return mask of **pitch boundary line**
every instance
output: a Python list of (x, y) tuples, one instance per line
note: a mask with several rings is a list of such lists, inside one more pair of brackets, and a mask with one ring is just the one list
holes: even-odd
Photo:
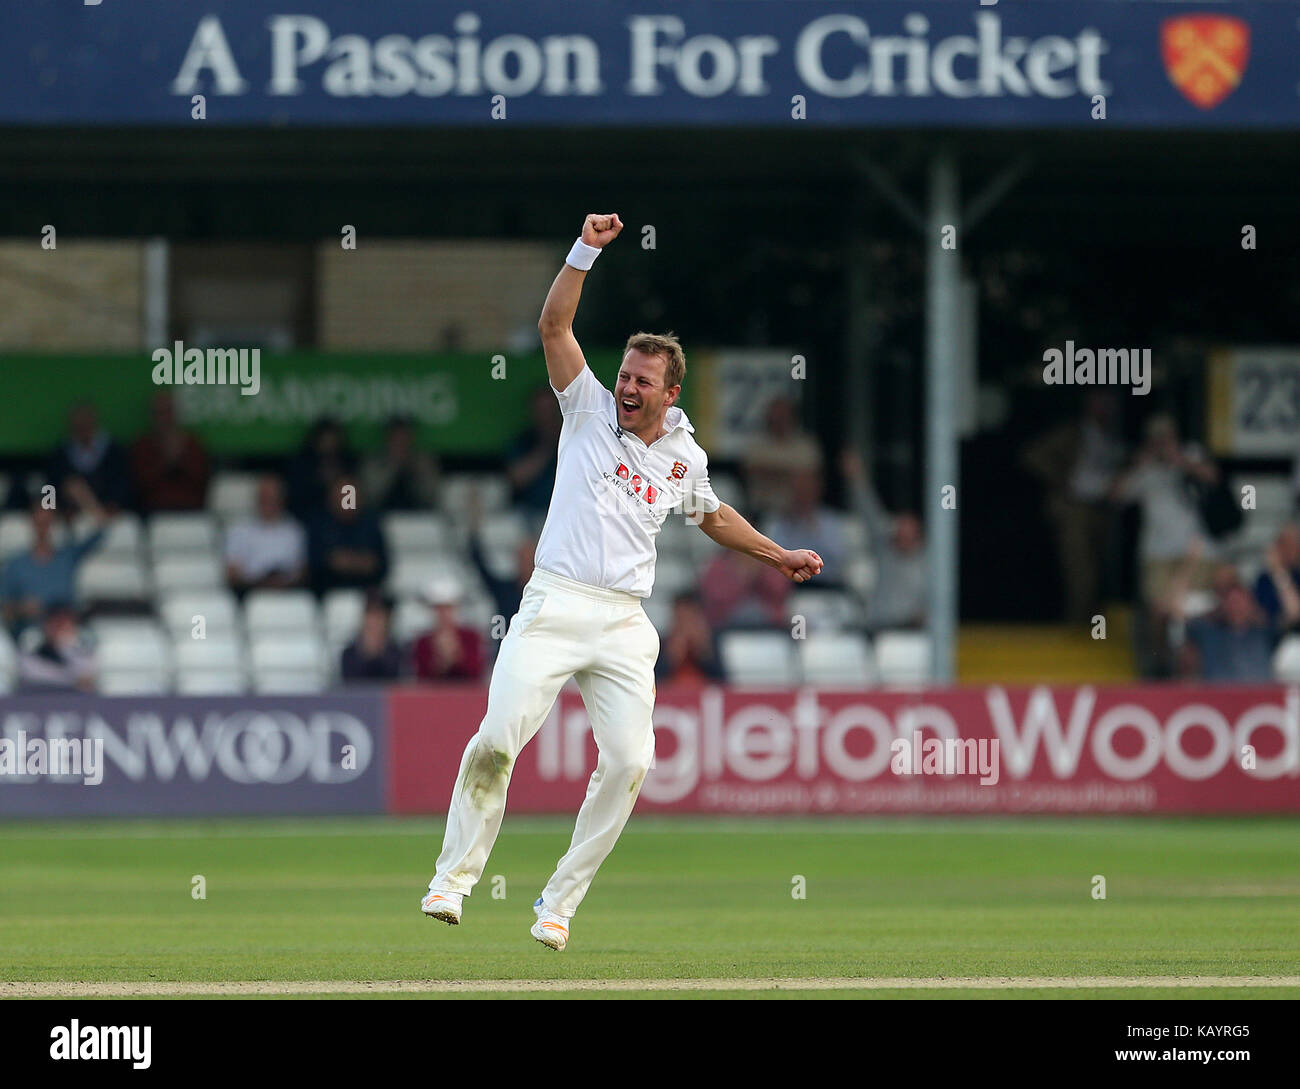
[(188, 981), (92, 982), (62, 981), (0, 982), (0, 998), (305, 995), (316, 994), (377, 994), (536, 993), (586, 991), (737, 991), (939, 990), (1094, 989), (1286, 988), (1300, 986), (1300, 976), (1190, 976), (1102, 977), (874, 977), (628, 979), (468, 980), (317, 980), (192, 982)]

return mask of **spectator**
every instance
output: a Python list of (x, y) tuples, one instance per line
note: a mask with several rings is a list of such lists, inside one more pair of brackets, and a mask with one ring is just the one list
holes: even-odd
[(380, 585), (388, 573), (388, 552), (379, 522), (373, 513), (363, 507), (354, 478), (342, 476), (328, 490), (329, 498), (324, 507), (312, 520), (309, 531), (309, 557), (314, 588), (320, 593), (337, 588), (357, 588), (366, 589)]
[(753, 562), (740, 553), (725, 549), (718, 552), (705, 568), (700, 580), (700, 598), (710, 626), (718, 631), (730, 628), (787, 627), (790, 621), (787, 605), (791, 583), (774, 568)]
[(284, 486), (278, 477), (266, 475), (257, 482), (257, 517), (235, 523), (227, 532), (225, 547), (226, 574), (229, 585), (238, 593), (257, 588), (287, 588), (301, 585), (305, 581), (307, 561), (306, 535), (301, 525), (285, 511)]
[(1168, 598), (1169, 585), (1199, 541), (1203, 544), (1199, 562), (1188, 571), (1188, 589), (1206, 588), (1212, 569), (1209, 538), (1196, 504), (1185, 484), (1188, 477), (1211, 484), (1218, 479), (1218, 469), (1193, 445), (1182, 446), (1172, 417), (1161, 414), (1149, 419), (1144, 443), (1135, 464), (1112, 483), (1112, 496), (1123, 502), (1140, 502), (1142, 514), (1139, 549), (1141, 560), (1141, 591), (1144, 602), (1155, 609)]
[(46, 466), (47, 480), (59, 490), (70, 477), (76, 476), (84, 480), (93, 496), (111, 515), (130, 505), (127, 457), (122, 448), (99, 424), (96, 408), (88, 403), (80, 403), (70, 410), (68, 418), (68, 438), (52, 455)]
[(40, 621), (47, 611), (58, 606), (72, 606), (76, 596), (76, 572), (82, 561), (100, 545), (105, 534), (108, 515), (84, 480), (74, 476), (69, 478), (63, 489), (64, 494), (95, 520), (97, 528), (80, 540), (58, 546), (53, 542), (57, 514), (39, 502), (33, 504), (31, 514), (34, 537), (32, 547), (26, 552), (12, 557), (5, 566), (1, 593), (5, 623), (15, 632)]
[(1181, 655), (1182, 673), (1210, 682), (1267, 682), (1272, 680), (1272, 658), (1274, 646), (1274, 633), (1263, 612), (1245, 587), (1236, 582), (1220, 593), (1218, 606), (1212, 613), (1188, 622)]
[(806, 547), (818, 553), (826, 565), (819, 583), (828, 588), (843, 584), (846, 574), (848, 551), (843, 515), (822, 504), (823, 480), (821, 469), (797, 469), (788, 475), (790, 486), (783, 508), (766, 520), (764, 533), (775, 540), (797, 539)]
[(436, 505), (440, 478), (440, 467), (436, 458), (417, 448), (415, 427), (409, 417), (395, 416), (387, 423), (383, 451), (366, 458), (361, 475), (370, 506), (379, 511), (409, 511), (430, 509)]
[(345, 681), (373, 681), (398, 679), (402, 671), (402, 654), (391, 633), (392, 599), (376, 591), (371, 591), (367, 596), (360, 630), (355, 640), (343, 650), (341, 658), (341, 675)]
[(60, 604), (52, 607), (43, 620), (40, 639), (31, 649), (20, 652), (17, 665), (19, 686), (23, 689), (48, 691), (93, 691), (96, 679), (95, 656), (79, 628), (75, 611), (68, 605)]
[(459, 624), (458, 609), (460, 594), (451, 583), (438, 582), (431, 587), (426, 598), (434, 611), (434, 627), (417, 639), (413, 648), (413, 664), (416, 678), (421, 681), (477, 681), (481, 679), (485, 665), (483, 641), (477, 631)]
[(1027, 468), (1044, 482), (1046, 512), (1055, 532), (1060, 575), (1065, 589), (1065, 616), (1070, 623), (1087, 624), (1100, 611), (1104, 564), (1110, 549), (1113, 509), (1109, 501), (1112, 484), (1124, 460), (1125, 446), (1115, 426), (1116, 402), (1112, 393), (1092, 390), (1085, 399), (1082, 415), (1049, 431), (1026, 447), (1023, 459)]
[[(764, 433), (753, 440), (744, 454), (742, 467), (749, 504), (757, 516), (770, 515), (789, 509), (796, 474), (823, 472), (822, 452), (816, 441), (799, 427), (794, 403), (786, 397), (775, 397), (767, 404)], [(832, 570), (831, 560), (822, 552), (828, 574)]]
[(920, 521), (913, 512), (902, 512), (891, 518), (884, 509), (871, 483), (869, 471), (857, 453), (847, 449), (840, 460), (854, 512), (864, 520), (870, 533), (876, 572), (874, 587), (867, 608), (867, 627), (873, 631), (902, 628), (916, 628), (925, 625), (928, 609), (928, 580), (925, 557), (925, 544)]
[(1182, 583), (1183, 591), (1208, 589), (1213, 567), (1212, 546), (1190, 483), (1211, 484), (1218, 482), (1218, 469), (1193, 445), (1182, 446), (1173, 419), (1163, 414), (1152, 417), (1147, 424), (1144, 442), (1134, 465), (1118, 477), (1112, 486), (1113, 499), (1141, 503), (1141, 526), (1139, 538), (1140, 590), (1143, 608), (1138, 642), (1142, 673), (1146, 676), (1165, 676), (1170, 672), (1166, 634), (1175, 579)]
[(1260, 573), (1255, 583), (1254, 594), (1257, 603), (1267, 617), (1275, 632), (1279, 633), (1294, 628), (1300, 620), (1300, 525), (1292, 523), (1282, 527), (1267, 553), (1265, 570)]
[(348, 443), (347, 436), (339, 422), (329, 417), (322, 417), (310, 429), (299, 451), (290, 462), (287, 475), (289, 510), (301, 521), (306, 523), (326, 505), (327, 494), (333, 484), (342, 476), (350, 476), (356, 472), (357, 460)]
[(683, 593), (674, 598), (671, 630), (663, 640), (660, 654), (656, 667), (656, 677), (659, 683), (688, 684), (723, 683), (725, 678), (716, 636), (711, 628), (699, 597), (693, 593)]
[(161, 390), (154, 395), (151, 408), (152, 429), (137, 440), (131, 450), (131, 467), (137, 500), (143, 512), (199, 510), (204, 508), (210, 475), (208, 455), (196, 437), (179, 426), (174, 396), (169, 390)]
[(506, 472), (512, 489), (512, 502), (529, 520), (535, 530), (544, 519), (549, 507), (555, 477), (559, 436), (563, 421), (555, 395), (549, 387), (543, 386), (534, 391), (530, 404), (531, 425), (515, 439), (508, 451)]

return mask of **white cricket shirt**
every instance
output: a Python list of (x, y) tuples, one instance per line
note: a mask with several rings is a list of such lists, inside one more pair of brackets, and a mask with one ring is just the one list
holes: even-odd
[(648, 597), (654, 583), (657, 535), (670, 513), (680, 517), (717, 510), (721, 506), (708, 481), (707, 456), (693, 438), (693, 428), (684, 412), (675, 405), (667, 410), (664, 423), (668, 432), (648, 446), (634, 435), (619, 428), (614, 396), (586, 365), (564, 391), (556, 391), (564, 419), (559, 441), (555, 483), (547, 516), (534, 559), (538, 568), (590, 585)]

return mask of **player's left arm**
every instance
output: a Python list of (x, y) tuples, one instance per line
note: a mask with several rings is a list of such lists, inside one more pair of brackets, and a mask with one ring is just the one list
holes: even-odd
[(715, 511), (702, 514), (699, 524), (702, 531), (720, 545), (748, 555), (775, 568), (794, 582), (805, 582), (821, 572), (824, 563), (817, 553), (807, 549), (787, 550), (761, 533), (733, 508), (723, 502)]

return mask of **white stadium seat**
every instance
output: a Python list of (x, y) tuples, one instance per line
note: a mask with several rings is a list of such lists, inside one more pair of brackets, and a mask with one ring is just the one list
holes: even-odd
[(13, 689), (16, 677), (17, 651), (7, 630), (0, 626), (0, 695), (9, 693)]
[(140, 560), (121, 557), (103, 557), (92, 554), (78, 567), (76, 579), (78, 600), (82, 602), (105, 601), (134, 601), (146, 599), (150, 592), (146, 568)]
[(98, 640), (96, 663), (99, 676), (99, 689), (106, 694), (161, 694), (170, 690), (171, 664), (168, 643), (160, 628), (152, 621), (126, 620), (111, 622), (106, 618), (95, 622), (92, 626)]
[(218, 472), (214, 477), (209, 491), (208, 504), (210, 510), (224, 520), (236, 520), (253, 516), (256, 511), (256, 498), (259, 476), (252, 472)]
[(322, 691), (327, 686), (328, 672), (324, 648), (314, 636), (301, 636), (283, 633), (273, 636), (263, 636), (253, 640), (250, 652), (254, 690), (260, 693), (273, 694), (309, 693)]
[(437, 514), (424, 512), (393, 512), (383, 517), (382, 527), (386, 543), (394, 556), (411, 555), (426, 555), (457, 547), (445, 518)]
[(245, 694), (249, 688), (248, 676), (241, 670), (207, 670), (200, 669), (187, 671), (177, 675), (176, 690), (177, 695), (196, 696), (231, 696)]
[(500, 511), (485, 515), (479, 529), (479, 540), (485, 550), (501, 549), (515, 550), (528, 534), (528, 527), (523, 517), (514, 511)]
[(439, 503), (443, 512), (456, 523), (463, 524), (468, 521), (471, 493), (477, 493), (481, 511), (485, 514), (507, 508), (510, 500), (509, 484), (503, 476), (488, 474), (447, 474), (441, 483), (439, 491)]
[(151, 551), (156, 560), (172, 555), (188, 553), (219, 553), (218, 531), (215, 519), (208, 512), (156, 513), (150, 518), (148, 531)]
[[(144, 541), (143, 527), (138, 516), (129, 512), (122, 512), (113, 517), (106, 528), (105, 536), (96, 550), (95, 555), (103, 557), (134, 559), (139, 557)], [(95, 531), (96, 523), (89, 516), (77, 519), (77, 537), (81, 538)]]
[(928, 636), (919, 632), (897, 631), (887, 631), (877, 634), (875, 642), (876, 661), (882, 684), (911, 685), (922, 684), (928, 681), (931, 668), (931, 644)]
[(459, 586), (465, 596), (481, 591), (481, 581), (478, 576), (457, 553), (444, 552), (420, 557), (398, 557), (391, 567), (387, 583), (387, 590), (396, 597), (419, 596), (425, 594), (432, 583), (450, 580)]
[(395, 609), (392, 624), (393, 639), (400, 645), (405, 645), (431, 629), (433, 622), (432, 609), (417, 597), (405, 597), (400, 599)]
[(238, 628), (239, 616), (239, 607), (234, 595), (227, 590), (174, 591), (163, 596), (159, 604), (159, 613), (173, 637), (191, 637), (197, 617), (203, 617), (203, 629), (208, 636), (233, 633)]
[(215, 591), (224, 587), (225, 581), (221, 563), (214, 554), (192, 553), (179, 555), (167, 553), (160, 555), (155, 552), (153, 569), (154, 585), (158, 595), (163, 596), (178, 592)]
[(737, 685), (776, 687), (797, 683), (797, 673), (792, 645), (793, 641), (787, 633), (767, 631), (755, 632), (725, 632), (720, 639), (720, 652), (728, 680)]
[(365, 602), (365, 593), (358, 589), (335, 589), (326, 593), (323, 603), (325, 638), (330, 647), (337, 650), (349, 644), (356, 636), (361, 626)]
[(251, 638), (267, 633), (278, 632), (288, 632), (315, 636), (320, 622), (318, 606), (315, 597), (307, 590), (254, 590), (246, 596), (244, 604), (245, 622)]
[(1282, 639), (1275, 651), (1272, 664), (1274, 676), (1279, 682), (1290, 683), (1300, 682), (1300, 635), (1289, 635)]
[(796, 641), (804, 682), (808, 684), (836, 687), (867, 687), (878, 681), (874, 658), (866, 637), (858, 633), (841, 632), (834, 633), (811, 634), (805, 639)]

